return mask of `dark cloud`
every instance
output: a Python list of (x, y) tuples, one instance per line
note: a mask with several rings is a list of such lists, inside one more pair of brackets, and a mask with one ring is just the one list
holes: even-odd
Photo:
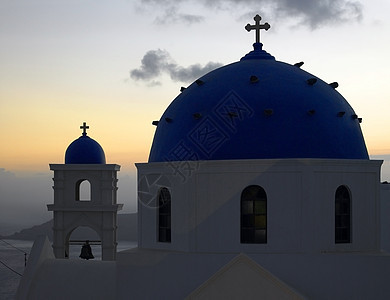
[(130, 77), (136, 80), (150, 81), (149, 85), (156, 85), (160, 83), (154, 80), (164, 73), (169, 75), (173, 81), (190, 82), (215, 69), (221, 66), (223, 64), (212, 62), (208, 62), (203, 68), (200, 64), (196, 64), (185, 67), (179, 66), (171, 57), (167, 51), (159, 49), (157, 50), (149, 50), (144, 56), (141, 61), (141, 68), (130, 70)]
[(176, 67), (169, 69), (169, 73), (172, 79), (176, 81), (190, 82), (217, 68), (221, 66), (222, 66), (222, 64), (213, 62), (209, 62), (203, 67), (199, 64), (195, 64), (185, 68), (186, 67), (174, 66)]
[(354, 21), (360, 21), (363, 14), (363, 8), (361, 3), (357, 1), (337, 0), (323, 0), (319, 1), (305, 0), (276, 0), (275, 15), (278, 17), (290, 17), (299, 19), (302, 25), (306, 25), (313, 29), (326, 25)]
[(151, 50), (147, 52), (144, 56), (141, 61), (141, 66), (139, 69), (135, 69), (130, 72), (130, 76), (134, 79), (139, 80), (149, 80), (157, 77), (161, 74), (164, 69), (166, 69), (169, 64), (171, 59), (169, 53), (164, 50), (157, 49), (159, 50)]
[(160, 16), (155, 19), (156, 23), (161, 25), (173, 23), (183, 23), (188, 24), (199, 23), (203, 21), (204, 17), (197, 15), (179, 13), (175, 7), (168, 7), (170, 8), (166, 8), (163, 16)]
[[(267, 14), (278, 20), (282, 19), (297, 21), (299, 25), (303, 25), (315, 29), (324, 25), (328, 25), (361, 20), (363, 13), (363, 7), (361, 2), (352, 0), (195, 0), (140, 0), (142, 4), (164, 7), (175, 7), (174, 12), (183, 3), (192, 3), (219, 11), (223, 10), (235, 12), (242, 11), (246, 11), (254, 16), (256, 13)], [(166, 16), (158, 17), (160, 21), (169, 15)], [(200, 16), (197, 20), (199, 22), (203, 20)]]

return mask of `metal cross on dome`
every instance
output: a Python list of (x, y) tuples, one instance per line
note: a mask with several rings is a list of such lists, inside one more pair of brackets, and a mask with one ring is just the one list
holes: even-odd
[(249, 32), (254, 29), (255, 31), (256, 29), (256, 43), (260, 43), (260, 31), (261, 29), (265, 29), (267, 31), (271, 27), (268, 23), (262, 24), (260, 24), (260, 22), (262, 18), (257, 14), (254, 18), (255, 22), (256, 22), (255, 25), (251, 25), (248, 23), (245, 27), (245, 29)]
[(86, 121), (85, 123), (84, 121), (82, 126), (80, 126), (80, 129), (83, 129), (83, 131), (82, 135), (85, 136), (87, 135), (86, 129), (89, 129), (89, 126), (86, 125)]

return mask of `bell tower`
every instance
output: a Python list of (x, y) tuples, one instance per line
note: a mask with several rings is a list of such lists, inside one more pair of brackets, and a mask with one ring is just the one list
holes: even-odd
[[(54, 204), (47, 205), (49, 211), (53, 211), (53, 250), (56, 258), (66, 258), (69, 253), (69, 241), (72, 231), (81, 226), (86, 226), (96, 231), (100, 238), (102, 249), (102, 260), (115, 260), (117, 244), (117, 212), (122, 209), (123, 204), (117, 204), (117, 173), (120, 169), (120, 165), (112, 164), (106, 164), (104, 151), (96, 141), (87, 136), (86, 129), (90, 128), (84, 122), (80, 129), (83, 129), (83, 134), (68, 146), (65, 156), (65, 164), (50, 164), (50, 170), (54, 170)], [(87, 189), (87, 197), (81, 192)]]

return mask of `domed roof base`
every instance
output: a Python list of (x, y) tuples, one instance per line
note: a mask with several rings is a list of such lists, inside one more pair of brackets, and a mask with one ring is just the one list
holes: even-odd
[(101, 146), (96, 141), (89, 137), (85, 135), (83, 135), (71, 143), (67, 149), (65, 155), (65, 164), (105, 164), (106, 162), (105, 155), (103, 150)]

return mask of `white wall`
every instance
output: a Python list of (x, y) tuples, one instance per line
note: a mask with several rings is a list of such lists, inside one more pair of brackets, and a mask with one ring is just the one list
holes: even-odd
[[(146, 186), (143, 179), (150, 176), (163, 177), (160, 181), (170, 189), (172, 198), (172, 243), (157, 243), (157, 210), (141, 204), (138, 209), (140, 222), (139, 231), (140, 247), (169, 249), (185, 251), (218, 252), (288, 252), (311, 251), (366, 251), (379, 249), (379, 175), (382, 161), (362, 160), (291, 159), (273, 160), (208, 161), (202, 162), (185, 178), (175, 173), (169, 163), (137, 164), (139, 180), (139, 190), (157, 194), (159, 184)], [(266, 244), (240, 244), (240, 200), (242, 189), (253, 184), (262, 186), (267, 194), (268, 217), (267, 230), (268, 240)], [(345, 185), (350, 189), (352, 198), (352, 244), (334, 244), (334, 199), (336, 190), (339, 185)], [(140, 193), (140, 203), (143, 202), (144, 193)]]

